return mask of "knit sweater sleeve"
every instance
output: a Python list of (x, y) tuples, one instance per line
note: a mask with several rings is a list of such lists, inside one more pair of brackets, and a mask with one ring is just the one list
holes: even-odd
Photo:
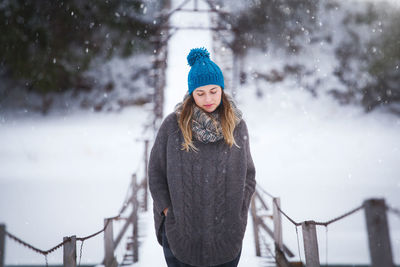
[(248, 131), (248, 129), (246, 124), (243, 120), (243, 135), (247, 137), (246, 139), (245, 146), (247, 158), (247, 167), (245, 184), (244, 193), (244, 200), (243, 207), (245, 210), (245, 212), (248, 212), (249, 207), (252, 196), (255, 191), (256, 183), (255, 177), (256, 173), (255, 167), (253, 161), (251, 154), (250, 147), (250, 141)]
[(163, 215), (163, 210), (168, 207), (170, 207), (171, 203), (166, 173), (166, 155), (168, 136), (168, 126), (171, 120), (171, 116), (168, 116), (163, 122), (160, 127), (158, 132), (153, 146), (150, 153), (148, 170), (149, 184), (149, 188), (154, 202), (154, 206), (159, 215)]

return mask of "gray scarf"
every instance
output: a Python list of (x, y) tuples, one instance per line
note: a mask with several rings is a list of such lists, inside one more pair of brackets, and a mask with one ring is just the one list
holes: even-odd
[[(219, 116), (218, 108), (214, 111), (210, 113), (203, 110), (196, 105), (193, 106), (192, 125), (192, 132), (194, 137), (198, 140), (204, 143), (215, 142), (222, 139), (223, 137), (222, 129)], [(225, 93), (232, 107), (237, 118), (236, 125), (239, 123), (242, 117), (242, 113), (237, 107), (232, 98), (229, 94)], [(178, 117), (178, 121), (183, 106), (183, 102), (189, 97), (189, 93), (187, 92), (184, 97), (183, 101), (178, 103), (175, 107), (174, 110)]]

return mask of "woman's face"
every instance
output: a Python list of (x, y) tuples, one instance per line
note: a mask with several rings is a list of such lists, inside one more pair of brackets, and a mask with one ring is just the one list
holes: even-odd
[(204, 110), (204, 111), (209, 112), (213, 112), (219, 105), (221, 101), (221, 98), (222, 90), (220, 86), (212, 84), (208, 85), (207, 85), (199, 87), (194, 90), (192, 94), (195, 101), (196, 105)]

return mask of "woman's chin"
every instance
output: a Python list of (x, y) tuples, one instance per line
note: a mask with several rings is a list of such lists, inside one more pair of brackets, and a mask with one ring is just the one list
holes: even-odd
[(203, 108), (203, 110), (210, 113), (214, 111), (215, 111), (216, 108), (214, 107), (210, 107), (212, 108)]
[(217, 106), (213, 105), (209, 107), (203, 106), (202, 105), (202, 109), (207, 112), (212, 112), (217, 108), (215, 107)]

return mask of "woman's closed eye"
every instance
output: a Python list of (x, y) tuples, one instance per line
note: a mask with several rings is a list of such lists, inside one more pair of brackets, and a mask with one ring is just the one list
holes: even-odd
[[(205, 94), (196, 94), (199, 96), (203, 96)], [(211, 92), (211, 94), (216, 94), (216, 92)]]

